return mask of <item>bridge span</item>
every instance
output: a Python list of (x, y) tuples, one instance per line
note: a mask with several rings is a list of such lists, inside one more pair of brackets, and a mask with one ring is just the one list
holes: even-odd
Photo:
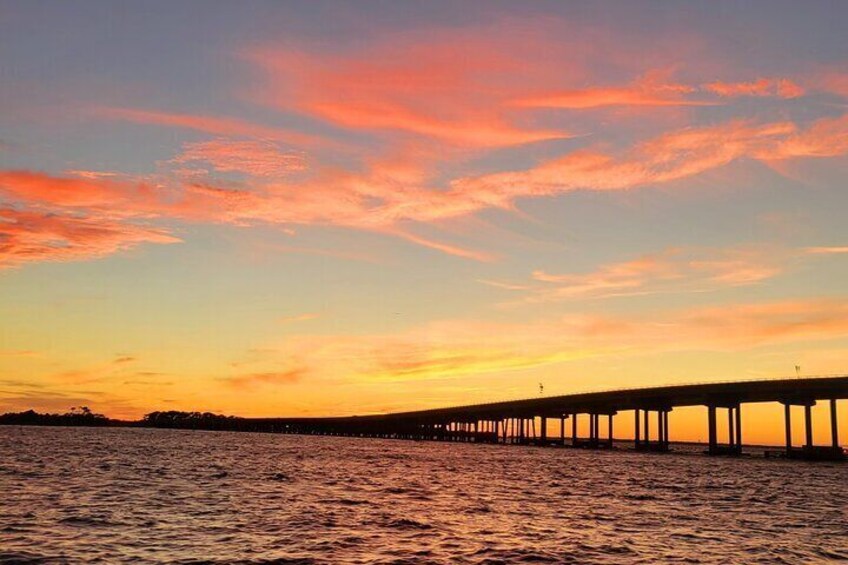
[[(251, 429), (284, 433), (515, 444), (527, 444), (598, 449), (613, 448), (615, 416), (622, 412), (630, 412), (635, 424), (634, 446), (638, 451), (669, 451), (670, 435), (668, 415), (675, 407), (705, 406), (707, 410), (708, 455), (742, 455), (742, 404), (772, 402), (784, 405), (785, 449), (770, 454), (796, 459), (845, 460), (846, 454), (839, 444), (837, 400), (848, 398), (848, 376), (825, 377), (727, 382), (594, 392), (415, 411), (363, 416), (309, 418), (254, 418), (246, 420)], [(814, 445), (811, 407), (822, 401), (829, 403), (831, 445)], [(803, 406), (804, 412), (805, 443), (797, 447), (792, 442), (792, 406)], [(719, 438), (717, 421), (720, 414), (725, 412), (727, 417), (726, 438)], [(577, 423), (580, 418), (588, 418), (588, 436), (579, 437)], [(551, 419), (556, 423), (549, 429)]]

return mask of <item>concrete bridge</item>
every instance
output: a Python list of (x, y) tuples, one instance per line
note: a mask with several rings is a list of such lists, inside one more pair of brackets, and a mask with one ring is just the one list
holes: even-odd
[[(283, 433), (517, 444), (606, 449), (613, 447), (615, 417), (622, 412), (630, 412), (635, 424), (634, 447), (641, 451), (668, 451), (670, 436), (668, 415), (675, 407), (702, 406), (707, 408), (708, 454), (733, 456), (742, 454), (742, 404), (772, 402), (784, 405), (785, 449), (771, 454), (796, 459), (844, 460), (847, 456), (839, 444), (837, 420), (837, 400), (848, 398), (848, 376), (782, 379), (669, 386), (577, 394), (378, 415), (316, 418), (281, 418), (247, 419), (249, 429)], [(813, 445), (811, 407), (822, 401), (829, 403), (831, 445)], [(804, 406), (805, 443), (801, 446), (792, 446), (791, 406)], [(727, 412), (727, 436), (723, 442), (717, 435), (719, 412)], [(578, 418), (588, 418), (589, 436), (578, 437)], [(553, 419), (556, 423), (557, 436), (550, 434), (548, 424)]]

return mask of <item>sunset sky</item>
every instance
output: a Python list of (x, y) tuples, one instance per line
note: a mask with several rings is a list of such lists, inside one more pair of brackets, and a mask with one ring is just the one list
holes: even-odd
[[(153, 410), (204, 410), (249, 416), (360, 414), (539, 396), (599, 389), (783, 376), (848, 373), (848, 4), (839, 2), (638, 3), (482, 2), (160, 2), (3, 2), (0, 11), (0, 412), (29, 409), (60, 411), (82, 404), (115, 417), (136, 417)], [(746, 421), (746, 439), (780, 438), (781, 420)], [(705, 423), (699, 412), (671, 434), (697, 440)]]

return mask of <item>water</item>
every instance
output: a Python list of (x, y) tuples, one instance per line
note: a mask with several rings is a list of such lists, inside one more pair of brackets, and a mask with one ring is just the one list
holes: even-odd
[(382, 440), (160, 430), (0, 427), (0, 562), (209, 563), (630, 563), (678, 562), (695, 563), (814, 563), (848, 559), (848, 465), (751, 459), (729, 460), (693, 454), (656, 454)]

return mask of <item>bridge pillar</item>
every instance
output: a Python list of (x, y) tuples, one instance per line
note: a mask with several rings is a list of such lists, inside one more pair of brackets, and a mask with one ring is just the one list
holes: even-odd
[(835, 450), (839, 450), (840, 448), (838, 437), (837, 409), (837, 400), (834, 398), (830, 400), (830, 418), (831, 422), (832, 442), (832, 446)]
[(734, 440), (735, 439), (734, 428), (733, 407), (728, 407), (728, 444), (732, 451), (734, 448)]
[[(813, 441), (812, 406), (816, 405), (816, 400), (800, 398), (781, 400), (784, 405), (786, 424), (786, 457), (794, 459), (823, 460), (845, 460), (846, 454), (839, 445), (837, 423), (837, 399), (829, 399), (830, 407), (831, 439), (831, 446), (816, 446)], [(794, 447), (791, 442), (790, 410), (792, 405), (800, 405), (804, 407), (805, 441), (801, 448)]]
[(543, 415), (542, 414), (540, 422), (540, 440), (542, 445), (546, 445), (547, 441), (547, 416)]
[(735, 410), (735, 428), (736, 434), (735, 443), (736, 447), (741, 455), (742, 449), (742, 431), (741, 408), (741, 403), (736, 405)]
[(645, 448), (649, 448), (650, 444), (650, 428), (649, 415), (650, 411), (646, 408), (644, 411), (644, 444)]
[(708, 411), (708, 442), (709, 440), (708, 453), (711, 455), (716, 455), (718, 451), (717, 446), (717, 433), (716, 410), (715, 406), (711, 405), (707, 407)]
[(597, 432), (596, 428), (597, 422), (597, 415), (590, 412), (589, 417), (589, 446), (595, 446), (597, 441)]
[(575, 411), (572, 415), (572, 431), (571, 438), (572, 446), (576, 446), (578, 442), (577, 433), (578, 415)]
[(791, 414), (791, 406), (788, 402), (784, 406), (785, 431), (786, 455), (787, 457), (791, 456), (792, 450)]
[(806, 438), (805, 448), (809, 450), (812, 449), (813, 443), (812, 417), (810, 405), (805, 405), (804, 409), (805, 411), (805, 440)]
[(635, 416), (634, 437), (634, 446), (637, 451), (640, 447), (640, 409), (636, 408), (634, 411)]
[(614, 447), (613, 446), (613, 425), (614, 413), (610, 413), (608, 416), (608, 443), (610, 448)]
[(566, 417), (563, 415), (561, 415), (560, 420), (561, 420), (560, 437), (560, 441), (563, 446), (565, 443), (565, 435)]

